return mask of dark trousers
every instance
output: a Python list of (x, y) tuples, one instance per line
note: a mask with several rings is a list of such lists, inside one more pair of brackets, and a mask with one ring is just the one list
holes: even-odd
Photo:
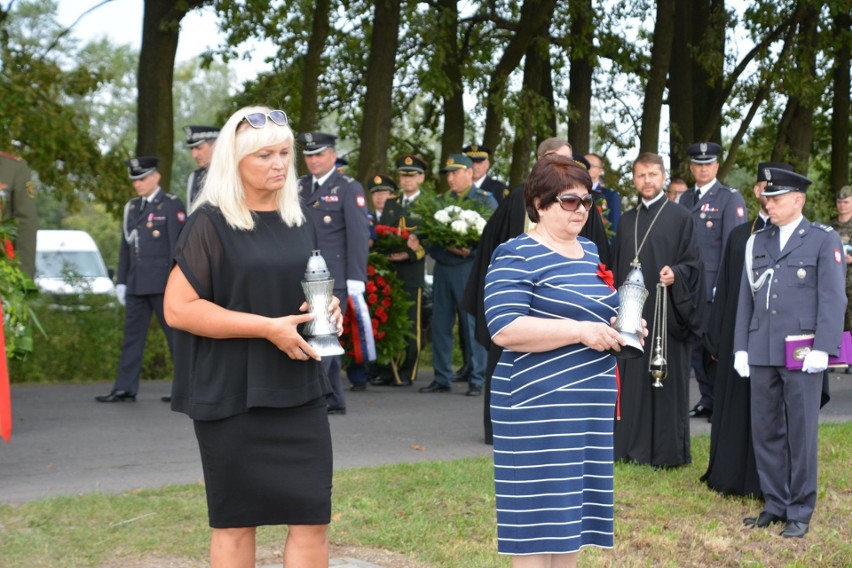
[(818, 418), (824, 373), (811, 374), (779, 367), (752, 366), (750, 367), (752, 432), (756, 465), (767, 512), (792, 520), (810, 523), (817, 496)]
[(166, 323), (163, 311), (163, 294), (149, 295), (138, 295), (126, 294), (126, 304), (123, 347), (114, 389), (128, 392), (134, 394), (138, 392), (145, 345), (150, 324), (152, 312), (156, 313), (158, 319), (167, 339), (170, 355), (173, 355), (172, 329)]
[[(694, 371), (700, 394), (699, 404), (705, 408), (712, 411), (714, 404), (714, 387), (715, 365), (709, 352), (705, 347), (703, 342), (698, 342), (693, 347), (691, 358), (691, 366)], [(703, 328), (706, 329), (709, 322), (712, 302), (708, 302), (702, 315), (704, 322)]]

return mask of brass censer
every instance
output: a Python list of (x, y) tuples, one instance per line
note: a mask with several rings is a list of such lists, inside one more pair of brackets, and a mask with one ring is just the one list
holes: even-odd
[(661, 283), (657, 283), (656, 288), (656, 294), (653, 327), (655, 333), (654, 344), (654, 351), (653, 355), (649, 361), (649, 372), (654, 381), (651, 385), (658, 388), (663, 386), (662, 382), (667, 376), (667, 362), (666, 358), (667, 352), (667, 287)]

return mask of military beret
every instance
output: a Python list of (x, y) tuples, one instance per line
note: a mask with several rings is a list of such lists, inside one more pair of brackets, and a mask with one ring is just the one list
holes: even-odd
[(758, 165), (757, 178), (757, 182), (766, 182), (767, 180), (765, 177), (765, 170), (768, 168), (778, 169), (790, 171), (794, 170), (789, 164), (777, 162), (760, 162)]
[(440, 173), (446, 173), (452, 171), (472, 168), (473, 162), (469, 157), (463, 154), (451, 154), (448, 158), (443, 168), (441, 168)]
[(368, 184), (368, 189), (370, 193), (381, 191), (389, 191), (393, 192), (397, 190), (398, 186), (391, 177), (383, 174), (377, 174), (371, 178)]
[(491, 149), (485, 146), (473, 144), (474, 145), (468, 145), (462, 148), (462, 152), (473, 161), (482, 161), (491, 157), (492, 153)]
[(397, 170), (401, 173), (406, 172), (415, 173), (425, 173), (428, 166), (425, 161), (414, 155), (410, 154), (405, 154), (397, 159), (395, 163)]
[(146, 177), (157, 170), (159, 159), (157, 156), (143, 156), (141, 157), (137, 157), (126, 160), (123, 162), (128, 166), (129, 174), (129, 179), (134, 180), (141, 179)]
[(839, 190), (838, 194), (837, 199), (846, 199), (852, 197), (852, 186), (846, 185)]
[(307, 132), (299, 134), (296, 141), (303, 146), (303, 155), (312, 155), (320, 153), (327, 148), (334, 148), (337, 136), (331, 134), (320, 132)]
[(797, 192), (806, 193), (808, 187), (813, 181), (802, 175), (790, 170), (769, 167), (764, 169), (764, 174), (767, 184), (762, 194), (768, 197), (793, 192)]
[(204, 142), (217, 139), (220, 129), (213, 126), (205, 126), (190, 125), (182, 127), (186, 137), (186, 145), (191, 148), (199, 145)]
[(687, 153), (690, 157), (692, 163), (701, 164), (709, 164), (717, 161), (722, 152), (722, 147), (718, 144), (710, 142), (700, 142), (688, 146)]

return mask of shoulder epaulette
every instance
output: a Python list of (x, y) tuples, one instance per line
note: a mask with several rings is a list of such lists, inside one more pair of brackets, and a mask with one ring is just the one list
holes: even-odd
[(819, 222), (812, 222), (812, 226), (821, 229), (826, 232), (830, 232), (834, 231), (833, 227), (824, 224)]
[(475, 194), (482, 196), (489, 196), (493, 195), (489, 192), (478, 188), (476, 190), (477, 193)]
[(24, 162), (24, 159), (20, 157), (6, 152), (0, 151), (0, 156), (4, 157), (20, 162)]
[(173, 200), (177, 199), (177, 196), (174, 195), (169, 193), (166, 193), (165, 196), (167, 198)]
[(728, 187), (726, 188), (732, 193), (739, 193), (739, 190), (734, 188)]
[(350, 183), (355, 181), (355, 179), (347, 175), (343, 174), (341, 174), (341, 177), (345, 180)]

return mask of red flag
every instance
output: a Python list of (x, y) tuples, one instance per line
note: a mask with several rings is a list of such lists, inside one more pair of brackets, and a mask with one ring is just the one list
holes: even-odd
[(0, 436), (8, 443), (10, 442), (12, 429), (11, 397), (8, 370), (6, 354), (4, 329), (2, 325), (3, 318), (2, 305), (0, 303)]

